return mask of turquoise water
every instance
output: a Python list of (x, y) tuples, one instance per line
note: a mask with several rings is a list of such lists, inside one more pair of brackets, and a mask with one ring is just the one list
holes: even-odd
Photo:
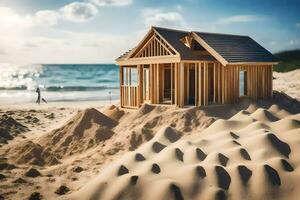
[(107, 100), (111, 97), (112, 100), (119, 99), (119, 67), (113, 64), (39, 64), (18, 66), (9, 64), (0, 64), (0, 103), (29, 102), (34, 102), (37, 95), (35, 91), (37, 87), (40, 87), (43, 97), (50, 102), (53, 101), (75, 101), (98, 100)]

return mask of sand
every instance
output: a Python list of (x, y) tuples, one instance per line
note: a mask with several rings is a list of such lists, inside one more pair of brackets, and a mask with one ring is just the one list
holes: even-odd
[[(295, 105), (290, 105), (296, 103), (292, 101), (285, 109), (277, 104), (266, 105), (266, 102), (256, 103), (250, 103), (246, 109), (242, 109), (228, 119), (218, 119), (207, 128), (184, 137), (177, 128), (167, 124), (158, 131), (153, 138), (132, 152), (129, 152), (108, 166), (97, 176), (86, 184), (78, 191), (61, 198), (64, 199), (122, 199), (174, 199), (178, 200), (185, 199), (298, 199), (299, 195), (300, 171), (299, 167), (300, 161), (298, 153), (300, 149), (300, 123), (299, 102)], [(289, 110), (296, 105), (298, 110)]]
[(280, 91), (284, 92), (290, 96), (299, 100), (300, 100), (300, 69), (298, 69), (285, 73), (283, 73), (273, 72), (273, 84), (274, 90)]
[[(21, 199), (25, 197), (36, 196), (42, 197), (45, 199), (55, 199), (61, 195), (66, 195), (81, 188), (105, 166), (124, 154), (129, 151), (133, 151), (146, 142), (152, 139), (159, 129), (168, 125), (178, 129), (177, 136), (170, 136), (170, 140), (174, 141), (181, 137), (193, 134), (196, 131), (200, 131), (206, 128), (214, 121), (214, 117), (209, 117), (197, 107), (179, 109), (172, 106), (155, 106), (146, 104), (139, 110), (121, 110), (116, 106), (107, 106), (95, 108), (86, 108), (82, 109), (66, 108), (47, 107), (40, 110), (13, 110), (10, 108), (2, 113), (9, 113), (24, 125), (29, 127), (30, 130), (15, 138), (9, 141), (1, 147), (0, 152), (1, 159), (0, 163), (3, 167), (0, 172), (5, 177), (0, 185), (0, 194), (7, 199)], [(37, 117), (38, 122), (34, 123), (32, 121), (28, 122), (25, 119), (28, 114)], [(50, 125), (46, 129), (42, 129), (46, 124)], [(51, 113), (55, 113), (53, 117)]]
[(0, 198), (13, 199), (159, 199), (298, 199), (300, 174), (299, 167), (300, 159), (297, 153), (300, 149), (300, 102), (276, 91), (273, 100), (263, 101), (253, 101), (249, 99), (242, 99), (239, 103), (232, 105), (219, 105), (203, 107), (193, 107), (177, 108), (173, 106), (144, 104), (139, 110), (121, 109), (116, 105), (98, 105), (98, 102), (80, 104), (73, 103), (68, 106), (59, 103), (39, 106), (29, 104), (13, 106), (13, 105), (0, 106), (0, 133), (10, 137), (0, 144)]

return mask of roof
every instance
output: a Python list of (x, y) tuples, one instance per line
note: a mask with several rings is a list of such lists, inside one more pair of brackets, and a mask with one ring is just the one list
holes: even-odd
[(275, 62), (278, 60), (270, 52), (260, 45), (258, 43), (248, 36), (235, 35), (223, 34), (214, 33), (194, 32), (208, 44), (212, 48), (229, 63), (240, 62)]
[(186, 60), (215, 60), (213, 56), (207, 55), (195, 55), (191, 49), (186, 46), (185, 46), (183, 42), (181, 42), (181, 39), (186, 36), (189, 35), (190, 32), (172, 29), (163, 28), (159, 27), (153, 27), (153, 29), (159, 33), (168, 43), (174, 47), (176, 51), (180, 54), (181, 58), (181, 59)]
[[(278, 61), (275, 56), (251, 38), (249, 36), (235, 35), (215, 33), (197, 32), (193, 31), (192, 32), (159, 27), (152, 27), (150, 31), (155, 31), (162, 37), (179, 53), (182, 60), (203, 60), (207, 61), (216, 60), (220, 61), (224, 65), (229, 64), (240, 63), (270, 62), (274, 63)], [(194, 35), (194, 39), (212, 55), (203, 55), (195, 54), (193, 50), (186, 46), (181, 40), (183, 38), (190, 35)], [(133, 49), (120, 56), (118, 59), (125, 59), (129, 57), (137, 47), (134, 47)]]
[(136, 47), (133, 47), (133, 48), (124, 53), (117, 58), (117, 60), (120, 59), (126, 58), (130, 53), (136, 49)]

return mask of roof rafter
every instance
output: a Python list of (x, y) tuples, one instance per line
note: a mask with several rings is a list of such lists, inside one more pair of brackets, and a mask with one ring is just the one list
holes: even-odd
[(191, 32), (191, 36), (203, 47), (213, 56), (224, 66), (226, 66), (228, 63), (228, 61), (223, 58), (220, 54), (211, 47), (200, 37), (195, 33), (193, 32)]

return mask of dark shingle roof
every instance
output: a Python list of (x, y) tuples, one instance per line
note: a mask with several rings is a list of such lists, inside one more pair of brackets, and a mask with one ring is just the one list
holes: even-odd
[(248, 36), (233, 35), (223, 34), (210, 33), (198, 32), (194, 32), (208, 44), (212, 48), (228, 62), (230, 63), (239, 62), (276, 62), (277, 60), (271, 53), (264, 48), (251, 38)]
[(183, 60), (215, 60), (212, 56), (208, 55), (198, 55), (194, 54), (192, 50), (186, 46), (184, 44), (181, 40), (181, 39), (189, 34), (189, 32), (185, 31), (176, 30), (158, 27), (153, 27), (171, 46), (178, 52)]
[(127, 57), (129, 54), (130, 53), (136, 49), (136, 47), (133, 47), (133, 48), (124, 53), (117, 58), (116, 60), (120, 60)]
[[(206, 61), (217, 60), (211, 55), (203, 55), (195, 54), (195, 52), (184, 44), (181, 40), (183, 38), (191, 33), (196, 34), (229, 63), (244, 62), (277, 62), (276, 57), (271, 54), (271, 53), (248, 36), (234, 35), (214, 33), (196, 32), (191, 32), (171, 29), (158, 27), (152, 27), (155, 31), (159, 33), (180, 55), (182, 60), (208, 60)], [(119, 57), (118, 59), (126, 59), (130, 53), (134, 51), (136, 47), (135, 47)]]

